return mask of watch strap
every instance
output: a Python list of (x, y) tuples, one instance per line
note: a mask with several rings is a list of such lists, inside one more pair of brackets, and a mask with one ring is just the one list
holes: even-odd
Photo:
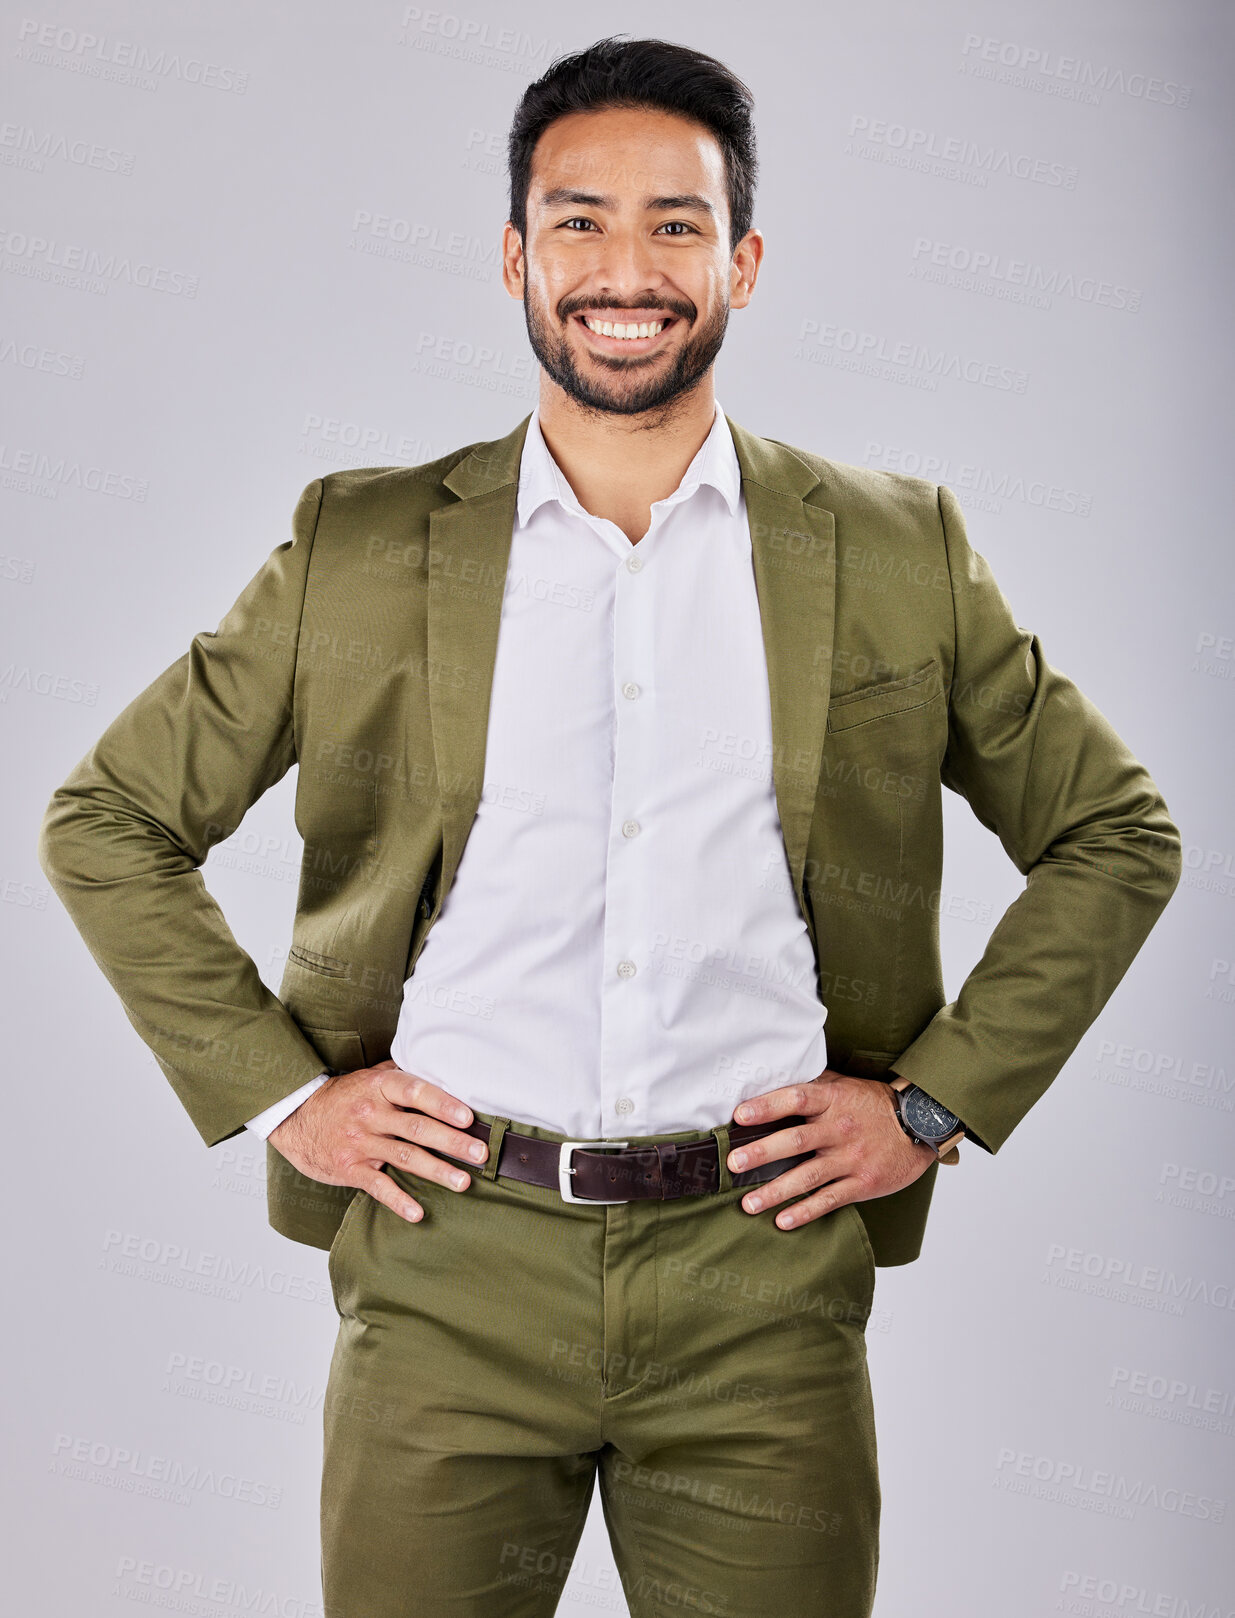
[(937, 1156), (940, 1163), (952, 1166), (959, 1162), (959, 1142), (965, 1138), (965, 1131), (961, 1128), (936, 1148)]

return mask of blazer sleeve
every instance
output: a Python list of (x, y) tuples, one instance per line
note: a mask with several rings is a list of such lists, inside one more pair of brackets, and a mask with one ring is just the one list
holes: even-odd
[(293, 698), (297, 641), (324, 482), (319, 478), (305, 488), (294, 512), (291, 539), (276, 548), (213, 633), (198, 633), (187, 652), (123, 710), (51, 798), (39, 834), (39, 862), (137, 1031), (150, 1048), (207, 1146), (241, 1132), (247, 1119), (322, 1072), (322, 1061), (233, 935), (199, 871), (211, 847), (234, 832), (250, 805), (285, 774), (296, 758)]
[(952, 1003), (946, 1004), (892, 1066), (957, 1114), (977, 1143), (994, 1153), (1055, 1078), (1128, 969), (1180, 880), (1182, 842), (1156, 784), (1096, 707), (1062, 674), (1047, 663), (1037, 636), (1018, 626), (984, 558), (969, 546), (960, 504), (948, 487), (938, 486), (937, 501), (950, 575), (954, 614), (954, 663), (948, 696), (949, 727), (942, 782), (965, 797), (980, 822), (995, 832), (1027, 883), (991, 933), (987, 947)]

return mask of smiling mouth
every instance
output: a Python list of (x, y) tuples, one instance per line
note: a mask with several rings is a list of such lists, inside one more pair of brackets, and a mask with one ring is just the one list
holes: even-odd
[(624, 352), (639, 353), (649, 351), (659, 343), (670, 328), (677, 323), (677, 316), (667, 316), (641, 320), (633, 318), (638, 312), (631, 311), (632, 318), (625, 321), (613, 321), (580, 314), (572, 317), (585, 331), (590, 342), (605, 352)]

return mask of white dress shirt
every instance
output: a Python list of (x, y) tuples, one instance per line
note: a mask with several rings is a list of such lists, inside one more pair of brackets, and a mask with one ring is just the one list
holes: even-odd
[[(698, 1130), (729, 1121), (740, 1100), (823, 1071), (827, 1053), (813, 950), (790, 881), (773, 786), (770, 699), (746, 508), (732, 437), (719, 402), (712, 428), (674, 493), (652, 505), (650, 529), (635, 545), (612, 521), (585, 512), (550, 454), (534, 411), (524, 445), (488, 720), (484, 790), (454, 881), (407, 983), (391, 1054), (398, 1067), (434, 1081), (475, 1109), (588, 1140)], [(325, 1079), (323, 1074), (248, 1123), (263, 1138)]]

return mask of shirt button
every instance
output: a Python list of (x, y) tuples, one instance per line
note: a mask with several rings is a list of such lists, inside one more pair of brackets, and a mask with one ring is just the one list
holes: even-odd
[(642, 558), (637, 555), (631, 555), (627, 560), (626, 565), (627, 569), (632, 572), (637, 572), (641, 570), (643, 566)]
[(623, 960), (618, 963), (617, 968), (617, 972), (620, 977), (628, 978), (634, 975), (637, 969), (635, 963), (629, 960)]
[(620, 1115), (625, 1115), (634, 1111), (635, 1104), (631, 1098), (627, 1097), (620, 1097), (615, 1104), (615, 1112)]
[(641, 831), (641, 827), (638, 821), (632, 819), (624, 822), (622, 828), (623, 835), (628, 838), (632, 838), (638, 835)]
[(628, 681), (623, 684), (622, 689), (623, 695), (627, 698), (632, 700), (638, 697), (641, 689), (637, 683)]

